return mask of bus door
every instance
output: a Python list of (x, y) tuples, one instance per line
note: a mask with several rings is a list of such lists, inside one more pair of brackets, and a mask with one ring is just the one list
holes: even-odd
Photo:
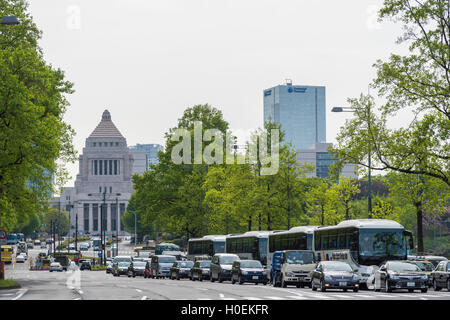
[(413, 236), (411, 231), (409, 231), (405, 230), (404, 233), (406, 242), (407, 254), (408, 255), (412, 255), (413, 250), (415, 249), (414, 244)]

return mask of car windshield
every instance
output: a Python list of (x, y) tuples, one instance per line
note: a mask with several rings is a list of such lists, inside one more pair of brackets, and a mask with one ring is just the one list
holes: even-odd
[(130, 262), (131, 260), (131, 258), (129, 257), (115, 257), (113, 261), (114, 263), (123, 262)]
[(342, 262), (335, 262), (331, 263), (327, 263), (323, 265), (324, 267), (324, 271), (342, 271), (351, 272), (353, 271), (349, 264)]
[(176, 258), (174, 257), (160, 257), (159, 259), (159, 263), (172, 263), (176, 261)]
[(220, 263), (223, 264), (228, 265), (226, 264), (230, 265), (234, 263), (233, 262), (239, 259), (237, 256), (223, 256), (221, 257), (220, 258)]
[(396, 272), (413, 271), (421, 271), (420, 269), (417, 265), (405, 262), (390, 262), (388, 265), (388, 270)]
[(118, 265), (118, 267), (127, 267), (131, 264), (128, 262), (120, 262)]
[(434, 267), (432, 263), (424, 262), (413, 262), (415, 263), (411, 263), (416, 265), (423, 271), (433, 271), (434, 269)]
[(185, 261), (183, 262), (179, 262), (179, 267), (182, 268), (192, 268), (194, 263), (191, 261)]
[(146, 262), (134, 262), (134, 267), (144, 267), (146, 266)]
[(294, 252), (286, 252), (286, 263), (291, 264), (309, 264), (313, 263), (313, 261), (314, 257), (312, 252), (298, 252), (292, 251)]
[(209, 261), (200, 261), (199, 263), (199, 267), (202, 268), (208, 268), (210, 267), (210, 263), (212, 262)]
[(243, 268), (262, 268), (262, 266), (260, 262), (258, 261), (241, 261), (240, 265), (242, 269)]

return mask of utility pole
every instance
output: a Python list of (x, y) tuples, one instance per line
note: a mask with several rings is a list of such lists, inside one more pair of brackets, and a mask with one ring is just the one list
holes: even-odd
[(76, 212), (76, 216), (75, 231), (75, 251), (77, 252), (78, 245), (77, 247), (78, 239), (78, 209)]
[(71, 204), (69, 199), (69, 205), (68, 207), (69, 211), (68, 209), (69, 213), (68, 211), (69, 217), (69, 221), (70, 227), (69, 225), (68, 240), (68, 254), (70, 254), (70, 234), (72, 225), (71, 220), (71, 214), (70, 216), (71, 208)]
[(106, 187), (103, 193), (103, 208), (101, 216), (102, 221), (101, 226), (102, 226), (101, 231), (102, 252), (102, 265), (105, 265), (106, 263), (106, 256), (105, 258), (106, 253), (106, 249), (105, 232), (106, 226), (104, 226), (104, 219), (106, 214), (107, 216), (107, 212), (103, 212), (107, 210), (106, 205)]
[(120, 215), (119, 211), (118, 198), (116, 197), (116, 230), (116, 255), (118, 255), (119, 249), (118, 233), (119, 229), (119, 219)]

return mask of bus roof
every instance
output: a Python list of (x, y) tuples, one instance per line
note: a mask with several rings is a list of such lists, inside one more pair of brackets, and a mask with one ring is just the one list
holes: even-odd
[(325, 230), (339, 228), (353, 227), (360, 228), (376, 229), (380, 228), (393, 229), (403, 229), (404, 227), (396, 221), (385, 219), (357, 219), (353, 220), (346, 220), (339, 223), (338, 225), (334, 226), (320, 227), (319, 230)]
[(225, 235), (205, 235), (204, 237), (198, 238), (193, 238), (189, 239), (189, 242), (194, 241), (210, 240), (221, 241), (225, 241), (226, 237)]
[(319, 228), (319, 226), (297, 226), (285, 231), (281, 231), (272, 233), (271, 235), (285, 234), (298, 233), (308, 233), (312, 234), (314, 230)]
[(234, 238), (251, 237), (268, 237), (269, 235), (280, 231), (249, 231), (242, 234), (232, 234), (227, 236), (226, 238)]
[(173, 243), (171, 243), (163, 242), (156, 245), (163, 246), (161, 245), (168, 246), (175, 246), (179, 247), (179, 246)]

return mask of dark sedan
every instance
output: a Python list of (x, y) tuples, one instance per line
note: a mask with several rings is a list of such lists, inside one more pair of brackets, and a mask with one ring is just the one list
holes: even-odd
[(209, 260), (202, 260), (195, 262), (194, 266), (191, 268), (190, 275), (190, 279), (194, 281), (198, 279), (198, 280), (203, 281), (203, 279), (209, 279), (210, 277), (210, 267), (211, 261)]
[(131, 262), (127, 262), (123, 261), (124, 262), (117, 262), (113, 263), (112, 272), (113, 276), (115, 276), (126, 275), (128, 271), (128, 267), (130, 266)]
[(233, 263), (231, 273), (231, 280), (232, 284), (239, 282), (240, 285), (246, 282), (251, 283), (256, 283), (254, 284), (262, 283), (266, 285), (268, 281), (267, 273), (265, 272), (263, 267), (260, 261), (254, 260), (238, 260)]
[(182, 278), (190, 278), (190, 271), (193, 266), (194, 266), (194, 262), (192, 261), (176, 261), (170, 269), (170, 277), (173, 281), (175, 279), (179, 280)]
[(79, 269), (82, 270), (91, 270), (92, 266), (91, 261), (89, 260), (88, 260), (83, 259), (79, 260), (79, 267), (80, 265)]
[(443, 288), (446, 288), (450, 293), (450, 261), (446, 260), (447, 261), (442, 261), (438, 264), (436, 268), (431, 274), (431, 275), (433, 286), (434, 291), (439, 291)]
[(406, 261), (388, 261), (378, 269), (375, 274), (375, 291), (391, 292), (396, 289), (408, 289), (409, 293), (415, 290), (421, 290), (421, 292), (426, 293), (428, 289), (427, 283), (428, 281), (428, 277), (417, 265), (409, 263)]
[(148, 262), (138, 261), (134, 261), (130, 263), (127, 273), (128, 277), (144, 276), (145, 270), (147, 263)]
[(318, 264), (316, 268), (312, 273), (312, 277), (311, 286), (313, 291), (315, 291), (319, 288), (323, 293), (328, 289), (343, 289), (344, 292), (350, 289), (357, 293), (359, 289), (359, 278), (348, 263), (340, 261), (323, 261)]

